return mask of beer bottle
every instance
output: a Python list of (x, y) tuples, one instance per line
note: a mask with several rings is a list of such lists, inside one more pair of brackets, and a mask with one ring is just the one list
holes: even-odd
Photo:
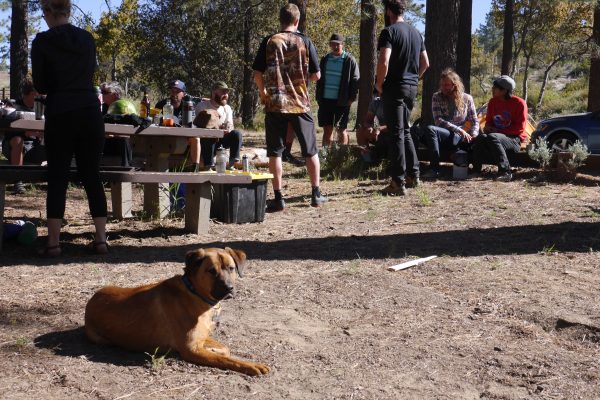
[(142, 118), (146, 118), (150, 117), (150, 101), (146, 91), (145, 89), (144, 92), (143, 97), (140, 103), (140, 117)]

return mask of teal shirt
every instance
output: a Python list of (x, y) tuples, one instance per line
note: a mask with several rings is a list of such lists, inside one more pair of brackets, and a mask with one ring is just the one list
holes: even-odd
[(342, 71), (344, 60), (347, 56), (345, 50), (340, 57), (335, 57), (330, 54), (327, 56), (327, 60), (325, 70), (325, 79), (324, 92), (323, 97), (326, 99), (330, 99), (337, 100), (338, 98), (339, 91), (341, 80)]

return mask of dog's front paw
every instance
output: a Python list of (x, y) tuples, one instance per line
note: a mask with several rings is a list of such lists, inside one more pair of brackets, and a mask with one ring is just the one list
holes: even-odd
[(264, 375), (265, 375), (270, 372), (270, 368), (267, 365), (259, 363), (248, 363), (244, 372), (246, 374), (251, 376)]

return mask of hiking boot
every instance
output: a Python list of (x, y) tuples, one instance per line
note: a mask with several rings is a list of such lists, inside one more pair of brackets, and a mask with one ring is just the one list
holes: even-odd
[(323, 205), (324, 203), (328, 202), (328, 198), (321, 193), (319, 193), (311, 195), (311, 206), (314, 207), (319, 207)]
[(404, 196), (406, 193), (406, 188), (404, 182), (400, 183), (395, 182), (397, 181), (392, 180), (388, 186), (383, 189), (382, 189), (381, 193), (384, 195), (393, 196)]
[(287, 162), (295, 166), (303, 166), (304, 162), (301, 160), (292, 155), (290, 151), (284, 150), (282, 154), (282, 161)]
[(512, 179), (512, 173), (509, 171), (505, 171), (503, 172), (499, 172), (496, 178), (497, 181), (504, 182), (510, 182)]
[(270, 213), (283, 211), (285, 208), (285, 202), (283, 198), (278, 200), (274, 199), (270, 200), (267, 201), (266, 212)]
[(406, 181), (406, 185), (405, 183), (406, 188), (416, 188), (420, 186), (421, 182), (418, 176), (407, 176)]
[(20, 180), (13, 185), (12, 193), (16, 195), (20, 195), (25, 193), (26, 191), (25, 186)]

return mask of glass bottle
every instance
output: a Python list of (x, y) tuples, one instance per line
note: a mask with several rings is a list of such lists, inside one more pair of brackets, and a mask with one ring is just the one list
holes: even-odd
[(171, 103), (170, 99), (169, 98), (164, 106), (162, 111), (163, 115), (163, 125), (166, 126), (174, 126), (174, 109), (172, 104)]

